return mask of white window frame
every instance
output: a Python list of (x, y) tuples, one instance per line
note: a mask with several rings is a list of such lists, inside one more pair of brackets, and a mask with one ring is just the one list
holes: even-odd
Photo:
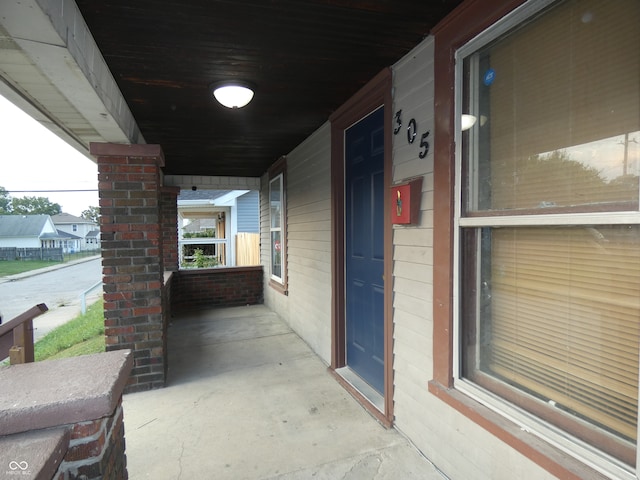
[[(280, 172), (269, 179), (269, 233), (270, 255), (270, 279), (284, 286), (286, 275), (286, 242), (284, 225), (285, 219), (285, 215), (284, 190), (285, 186), (284, 179), (284, 172)], [(274, 227), (271, 204), (272, 194), (272, 187), (277, 181), (279, 188), (279, 203), (280, 203), (278, 227)], [(280, 265), (281, 275), (279, 276), (274, 273), (274, 256), (273, 252), (277, 250), (272, 240), (274, 232), (280, 232)]]
[[(534, 434), (605, 475), (628, 480), (640, 478), (637, 473), (640, 469), (640, 449), (636, 444), (636, 469), (606, 455), (594, 447), (566, 433), (555, 426), (517, 407), (495, 394), (484, 389), (462, 377), (461, 372), (461, 351), (460, 340), (462, 332), (461, 317), (461, 261), (460, 254), (462, 229), (466, 227), (497, 226), (551, 226), (588, 224), (593, 225), (640, 224), (640, 211), (617, 212), (549, 214), (479, 217), (462, 217), (462, 184), (463, 180), (462, 161), (462, 134), (460, 121), (455, 121), (455, 189), (454, 232), (453, 246), (454, 250), (453, 267), (454, 274), (453, 297), (453, 315), (454, 319), (453, 332), (453, 373), (455, 389), (474, 399), (493, 411), (518, 425), (524, 430)], [(462, 114), (475, 112), (462, 112), (463, 92), (463, 60), (490, 42), (500, 37), (513, 28), (523, 23), (542, 10), (556, 2), (556, 0), (532, 0), (512, 12), (456, 51), (455, 82), (455, 118), (460, 119)], [(640, 441), (640, 430), (637, 437)]]
[(230, 218), (230, 210), (226, 208), (221, 209), (185, 208), (178, 211), (178, 221), (179, 225), (178, 232), (178, 243), (179, 269), (195, 269), (195, 267), (186, 267), (182, 266), (185, 259), (183, 250), (183, 246), (188, 245), (216, 245), (216, 250), (219, 245), (225, 247), (225, 265), (217, 265), (220, 267), (227, 267), (231, 266), (231, 255), (230, 248), (231, 242), (229, 242), (230, 234), (230, 229), (229, 222), (225, 222), (225, 238), (206, 237), (184, 238), (184, 232), (182, 223), (185, 218), (190, 218), (190, 214), (197, 213), (199, 218), (206, 218), (213, 219), (217, 218), (219, 214), (224, 214), (226, 218)]

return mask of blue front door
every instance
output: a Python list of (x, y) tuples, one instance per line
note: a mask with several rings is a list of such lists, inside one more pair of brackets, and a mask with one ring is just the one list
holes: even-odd
[(384, 107), (380, 108), (345, 131), (345, 225), (346, 327), (346, 362), (349, 367), (378, 392), (384, 396), (384, 230)]

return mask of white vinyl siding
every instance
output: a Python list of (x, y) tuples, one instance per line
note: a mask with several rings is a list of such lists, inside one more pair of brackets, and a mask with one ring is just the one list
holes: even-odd
[[(330, 130), (328, 122), (320, 128), (287, 156), (286, 200), (287, 254), (287, 277), (288, 295), (283, 295), (266, 285), (265, 292), (265, 304), (278, 313), (312, 348), (326, 363), (330, 363), (331, 301), (331, 217), (330, 150)], [(262, 227), (262, 262), (266, 270), (270, 264), (270, 255), (268, 231), (269, 225), (268, 192), (269, 177), (265, 174), (262, 181), (261, 205)], [(265, 280), (268, 284), (269, 276), (265, 270)]]
[(330, 130), (328, 122), (287, 156), (288, 248), (289, 295), (291, 300), (289, 323), (326, 363), (330, 363), (331, 301), (331, 241)]
[[(523, 478), (541, 480), (556, 478), (428, 392), (428, 382), (432, 377), (432, 351), (433, 313), (432, 296), (433, 260), (433, 142), (427, 158), (419, 159), (417, 142), (409, 146), (404, 128), (393, 138), (393, 182), (397, 183), (416, 176), (423, 176), (420, 222), (415, 226), (396, 226), (393, 231), (393, 261), (394, 379), (394, 411), (396, 428), (402, 432), (439, 468), (450, 478), (466, 478), (484, 480)], [(403, 127), (412, 118), (416, 119), (419, 134), (426, 130), (433, 131), (433, 40), (429, 37), (393, 67), (394, 75), (394, 114), (400, 107), (403, 111)]]
[(402, 126), (398, 134), (393, 136), (393, 182), (398, 183), (417, 176), (423, 176), (419, 226), (395, 226), (393, 230), (393, 271), (394, 361), (395, 402), (394, 409), (397, 427), (411, 436), (423, 437), (427, 443), (431, 427), (427, 427), (423, 411), (431, 396), (428, 391), (426, 379), (430, 378), (432, 370), (430, 350), (432, 331), (431, 315), (432, 307), (432, 288), (433, 228), (431, 211), (433, 203), (433, 154), (432, 149), (424, 159), (419, 158), (418, 140), (411, 144), (407, 141), (406, 128), (410, 119), (415, 119), (418, 133), (416, 141), (424, 131), (433, 131), (433, 76), (432, 71), (433, 41), (426, 41), (394, 66), (394, 83), (395, 93), (393, 114), (402, 109)]

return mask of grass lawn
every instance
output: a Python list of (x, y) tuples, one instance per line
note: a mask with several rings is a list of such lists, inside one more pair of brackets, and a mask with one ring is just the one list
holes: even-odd
[(28, 261), (0, 261), (0, 277), (21, 273), (42, 268), (47, 267), (61, 263), (62, 262), (34, 260)]
[(42, 268), (69, 262), (75, 260), (101, 254), (99, 250), (94, 250), (92, 251), (84, 251), (72, 254), (64, 254), (64, 262), (35, 260), (4, 260), (0, 261), (0, 277), (26, 272)]
[(62, 358), (101, 352), (105, 352), (103, 301), (99, 300), (88, 308), (84, 315), (80, 315), (74, 319), (54, 329), (41, 339), (35, 343), (35, 360), (39, 361), (49, 359)]

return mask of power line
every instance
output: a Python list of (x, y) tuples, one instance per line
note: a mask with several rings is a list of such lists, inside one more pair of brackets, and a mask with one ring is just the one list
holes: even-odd
[(73, 190), (9, 190), (5, 193), (62, 193), (85, 192), (98, 192), (98, 189), (77, 189)]

